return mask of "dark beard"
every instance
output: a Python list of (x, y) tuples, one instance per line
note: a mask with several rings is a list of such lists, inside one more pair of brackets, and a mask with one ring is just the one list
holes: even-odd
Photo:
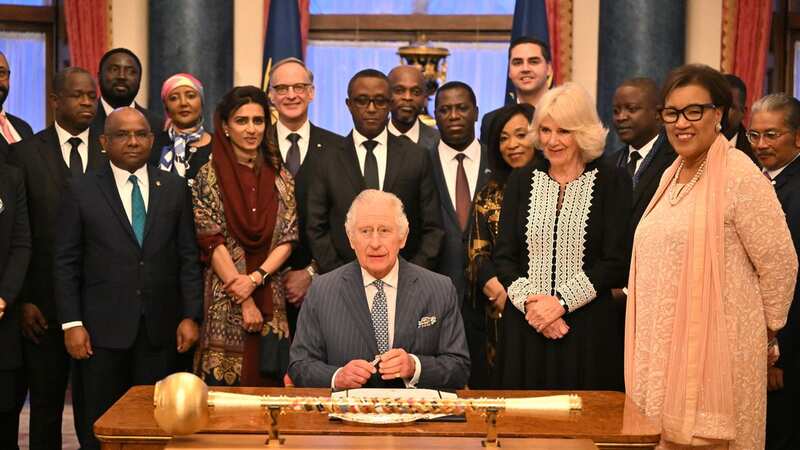
[(123, 96), (117, 94), (112, 90), (114, 89), (108, 90), (101, 86), (101, 94), (103, 99), (113, 108), (117, 108), (126, 106), (130, 106), (134, 100), (138, 91), (131, 91), (131, 94)]

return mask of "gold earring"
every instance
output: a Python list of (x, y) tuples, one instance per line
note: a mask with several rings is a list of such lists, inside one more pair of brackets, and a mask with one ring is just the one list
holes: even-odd
[(721, 124), (722, 123), (718, 122), (715, 127), (717, 132), (721, 132), (722, 128)]

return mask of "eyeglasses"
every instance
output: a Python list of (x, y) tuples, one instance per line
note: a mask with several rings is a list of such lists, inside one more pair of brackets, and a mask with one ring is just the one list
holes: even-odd
[(114, 141), (126, 141), (130, 138), (133, 137), (136, 142), (141, 141), (146, 139), (150, 137), (152, 133), (142, 130), (141, 130), (127, 132), (125, 131), (118, 131), (111, 134), (109, 138)]
[(790, 132), (788, 131), (783, 131), (769, 130), (764, 132), (760, 132), (752, 130), (748, 130), (746, 134), (748, 141), (753, 145), (758, 145), (763, 137), (763, 140), (768, 144), (773, 144), (782, 136)]
[(309, 83), (298, 83), (290, 85), (285, 84), (277, 85), (270, 87), (279, 95), (286, 95), (291, 87), (295, 94), (302, 94), (306, 92), (313, 85)]
[(682, 109), (668, 108), (662, 108), (660, 111), (661, 120), (665, 123), (669, 124), (677, 122), (682, 114), (687, 121), (694, 122), (701, 120), (704, 114), (705, 109), (716, 109), (716, 105), (709, 103), (707, 104), (690, 104)]
[(375, 97), (373, 98), (365, 96), (358, 96), (360, 97), (350, 98), (351, 102), (356, 106), (360, 108), (368, 108), (370, 103), (374, 104), (375, 108), (382, 109), (387, 107), (391, 99), (384, 97)]
[(11, 71), (6, 69), (0, 69), (0, 81), (3, 81), (8, 80), (8, 79), (10, 75)]

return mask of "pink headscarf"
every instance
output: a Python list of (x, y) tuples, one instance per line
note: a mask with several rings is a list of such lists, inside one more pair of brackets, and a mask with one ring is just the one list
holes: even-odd
[(202, 102), (204, 91), (202, 83), (192, 75), (187, 73), (178, 73), (166, 79), (162, 85), (160, 97), (165, 108), (165, 120), (164, 129), (170, 129), (171, 121), (166, 110), (166, 101), (169, 94), (175, 89), (182, 86), (187, 86), (199, 92)]

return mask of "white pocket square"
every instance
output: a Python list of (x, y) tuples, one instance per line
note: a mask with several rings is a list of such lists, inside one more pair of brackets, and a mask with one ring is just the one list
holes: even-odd
[(434, 316), (426, 316), (421, 318), (418, 322), (418, 328), (422, 328), (432, 326), (436, 324), (438, 319)]

